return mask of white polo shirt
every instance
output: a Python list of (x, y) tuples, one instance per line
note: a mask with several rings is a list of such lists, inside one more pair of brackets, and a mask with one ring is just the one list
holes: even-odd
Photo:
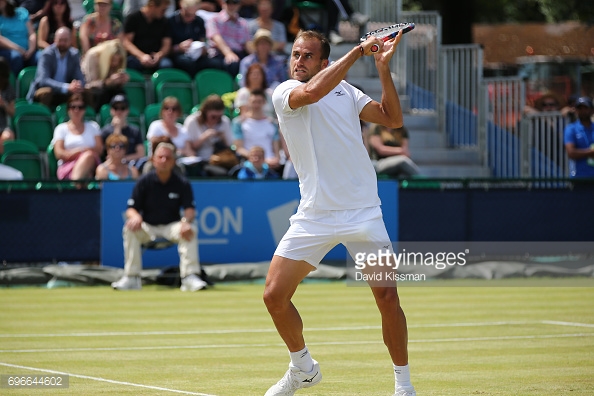
[(377, 177), (375, 171), (363, 142), (360, 125), (359, 114), (372, 99), (343, 80), (329, 94), (316, 103), (293, 110), (289, 105), (289, 93), (302, 83), (297, 80), (287, 80), (279, 85), (273, 92), (273, 105), (278, 116), (279, 124), (300, 181), (301, 202), (298, 209), (309, 208), (324, 210), (346, 210), (377, 206), (381, 204), (377, 190)]

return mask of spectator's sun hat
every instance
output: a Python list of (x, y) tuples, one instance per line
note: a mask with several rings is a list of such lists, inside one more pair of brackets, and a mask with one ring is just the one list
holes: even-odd
[(114, 96), (113, 97), (110, 102), (110, 106), (112, 107), (116, 105), (117, 104), (123, 104), (126, 106), (130, 105), (129, 104), (129, 102), (126, 96), (122, 94), (118, 94)]
[(577, 99), (575, 105), (576, 108), (580, 106), (585, 106), (591, 109), (594, 108), (594, 106), (592, 101), (589, 97), (585, 97), (585, 96)]
[(255, 33), (252, 40), (254, 45), (258, 45), (257, 44), (259, 41), (264, 40), (268, 41), (271, 45), (274, 43), (271, 32), (267, 29), (259, 28)]

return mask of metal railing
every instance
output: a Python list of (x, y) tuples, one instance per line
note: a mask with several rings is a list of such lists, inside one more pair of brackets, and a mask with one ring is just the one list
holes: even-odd
[(409, 98), (411, 111), (435, 111), (437, 102), (439, 58), (441, 43), (441, 16), (436, 12), (401, 12), (401, 20), (415, 22), (415, 29), (403, 37), (403, 41), (406, 51), (396, 51), (396, 58), (393, 70), (397, 70), (406, 77), (396, 86), (400, 90), (404, 90)]
[[(415, 22), (415, 29), (403, 37), (404, 51), (397, 51), (391, 67), (395, 72), (395, 83), (399, 92), (407, 92), (411, 113), (426, 112), (437, 112), (438, 128), (444, 135), (449, 147), (472, 149), (480, 151), (482, 165), (489, 167), (496, 178), (540, 178), (549, 179), (566, 178), (569, 174), (569, 163), (563, 142), (563, 131), (567, 121), (560, 113), (542, 113), (531, 115), (524, 115), (526, 96), (526, 83), (518, 77), (483, 78), (483, 51), (479, 45), (441, 45), (441, 16), (436, 12), (416, 12), (402, 11), (402, 0), (352, 0), (353, 8), (370, 16), (372, 29), (378, 24), (389, 24), (399, 22)], [(370, 76), (375, 72), (375, 68), (370, 68)]]
[(479, 141), (483, 144), (479, 147), (484, 166), (488, 166), (491, 170), (494, 177), (505, 178), (513, 178), (520, 177), (521, 172), (520, 163), (520, 123), (525, 104), (525, 83), (518, 77), (503, 77), (501, 78), (484, 78), (481, 88), (481, 101), (478, 113), (479, 117)]
[(569, 120), (559, 112), (542, 112), (540, 113), (527, 115), (521, 120), (520, 151), (520, 162), (522, 166), (521, 173), (521, 177), (556, 179), (565, 178), (569, 177), (569, 161), (564, 144), (564, 130)]
[(484, 142), (478, 142), (478, 120), (480, 88), (482, 81), (482, 69), (483, 51), (479, 45), (452, 45), (441, 47), (440, 57), (437, 107), (440, 132), (444, 130), (449, 147), (468, 148), (484, 147)]

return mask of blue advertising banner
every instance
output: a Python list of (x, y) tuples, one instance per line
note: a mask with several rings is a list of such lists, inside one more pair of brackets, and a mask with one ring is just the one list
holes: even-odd
[[(200, 259), (202, 263), (240, 263), (265, 261), (271, 259), (277, 244), (289, 227), (289, 218), (297, 209), (300, 195), (297, 181), (192, 181), (192, 186), (197, 206), (197, 220)], [(102, 189), (101, 206), (102, 219), (101, 236), (101, 261), (104, 266), (123, 267), (122, 229), (127, 202), (135, 182), (105, 182)], [(379, 190), (384, 218), (391, 240), (397, 240), (397, 183), (393, 181), (379, 181)], [(179, 260), (176, 246), (161, 250), (152, 250), (143, 255), (143, 268), (159, 268), (177, 264)], [(331, 251), (325, 258), (331, 260), (346, 260), (346, 250), (342, 245)]]

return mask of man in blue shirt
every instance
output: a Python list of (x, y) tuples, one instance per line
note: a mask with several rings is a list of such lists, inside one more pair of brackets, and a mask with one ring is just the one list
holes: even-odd
[(588, 97), (580, 97), (576, 102), (575, 107), (578, 120), (570, 124), (565, 128), (564, 135), (564, 142), (568, 156), (572, 160), (570, 163), (570, 177), (577, 177), (594, 178), (594, 126), (592, 122), (592, 117), (594, 113), (594, 106), (592, 100)]

